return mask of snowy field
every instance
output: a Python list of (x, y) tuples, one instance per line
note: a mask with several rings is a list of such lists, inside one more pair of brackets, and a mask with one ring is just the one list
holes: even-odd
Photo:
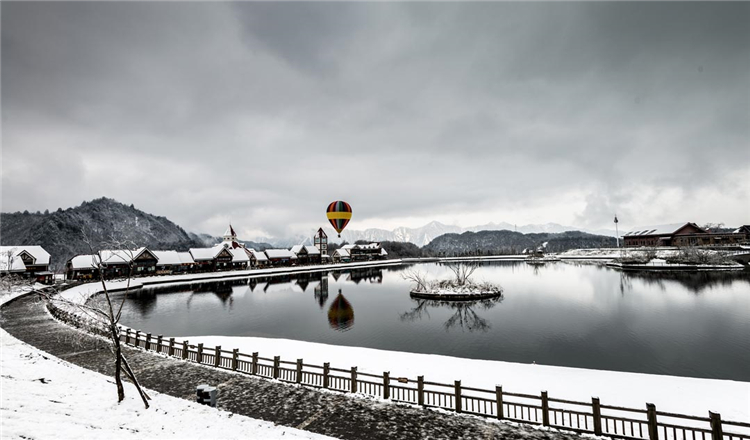
[(632, 373), (459, 358), (446, 356), (390, 351), (356, 347), (348, 347), (281, 339), (217, 336), (197, 337), (178, 337), (178, 340), (189, 339), (191, 344), (203, 343), (205, 347), (221, 346), (226, 350), (237, 348), (243, 353), (259, 352), (261, 357), (281, 356), (282, 360), (293, 361), (302, 357), (306, 364), (320, 365), (330, 361), (331, 367), (342, 368), (357, 366), (359, 372), (378, 374), (389, 371), (392, 377), (407, 377), (411, 380), (422, 374), (426, 381), (452, 384), (454, 380), (462, 380), (463, 386), (491, 389), (501, 384), (504, 391), (531, 394), (538, 394), (545, 389), (551, 397), (590, 402), (592, 397), (599, 397), (602, 404), (645, 409), (647, 403), (653, 403), (661, 411), (708, 417), (708, 410), (720, 413), (723, 420), (744, 421), (750, 420), (750, 383), (727, 380), (706, 379), (648, 374)]
[[(275, 439), (327, 439), (328, 437), (226, 412), (149, 390), (151, 409), (145, 409), (133, 385), (125, 383), (126, 400), (118, 404), (116, 398), (116, 389), (112, 378), (78, 367), (43, 352), (16, 339), (0, 328), (2, 356), (0, 362), (2, 393), (0, 399), (0, 439), (140, 439), (168, 438), (183, 439), (240, 438)], [(0, 304), (18, 295), (4, 294)]]

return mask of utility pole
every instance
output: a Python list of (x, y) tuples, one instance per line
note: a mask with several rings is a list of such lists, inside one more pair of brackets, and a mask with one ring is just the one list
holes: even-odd
[(618, 224), (619, 222), (617, 217), (615, 213), (614, 221), (616, 229), (616, 235), (617, 245), (618, 249), (620, 247), (619, 238), (619, 231)]

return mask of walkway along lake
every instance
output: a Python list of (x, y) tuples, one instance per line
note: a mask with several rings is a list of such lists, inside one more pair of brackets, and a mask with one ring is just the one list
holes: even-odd
[(535, 267), (522, 262), (484, 262), (472, 278), (500, 283), (505, 289), (504, 298), (464, 304), (412, 299), (409, 295), (410, 283), (401, 278), (402, 270), (419, 270), (433, 277), (449, 278), (447, 267), (434, 263), (378, 269), (368, 269), (148, 288), (127, 298), (122, 322), (128, 326), (167, 336), (256, 336), (483, 359), (609, 370), (750, 381), (750, 292), (750, 272), (686, 274), (624, 273), (598, 265), (564, 262)]

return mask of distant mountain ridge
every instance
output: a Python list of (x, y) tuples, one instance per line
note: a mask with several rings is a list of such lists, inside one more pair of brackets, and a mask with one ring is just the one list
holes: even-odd
[(526, 249), (533, 249), (543, 245), (547, 252), (562, 252), (572, 249), (578, 249), (608, 247), (616, 247), (616, 239), (612, 237), (590, 234), (579, 231), (568, 231), (560, 233), (533, 233), (525, 234), (508, 230), (492, 231), (487, 230), (476, 232), (467, 231), (461, 234), (446, 234), (438, 237), (422, 249), (424, 255), (456, 255), (481, 253), (482, 254), (517, 254)]
[(90, 253), (90, 249), (84, 238), (82, 231), (86, 233), (92, 246), (96, 250), (106, 247), (112, 237), (122, 241), (131, 241), (137, 246), (145, 246), (152, 250), (170, 249), (184, 251), (191, 247), (202, 247), (206, 245), (195, 236), (190, 235), (180, 227), (164, 217), (152, 215), (112, 199), (102, 197), (68, 209), (42, 213), (0, 213), (0, 244), (5, 245), (42, 245), (52, 256), (52, 268), (57, 269), (63, 268), (67, 260), (76, 255)]
[[(418, 228), (399, 227), (392, 230), (373, 228), (362, 230), (356, 230), (344, 229), (341, 240), (345, 240), (350, 243), (360, 240), (375, 242), (391, 241), (396, 242), (409, 242), (421, 247), (426, 246), (436, 238), (445, 234), (460, 234), (466, 232), (493, 231), (505, 230), (527, 234), (532, 233), (561, 233), (569, 231), (578, 231), (596, 235), (615, 236), (615, 231), (603, 230), (588, 230), (562, 225), (556, 223), (536, 224), (518, 226), (503, 222), (474, 226), (465, 228), (454, 225), (447, 225), (434, 221)], [(310, 239), (312, 237), (294, 236), (294, 237), (278, 239), (264, 238), (258, 240), (272, 243), (280, 247), (289, 247)], [(335, 232), (331, 227), (323, 227), (331, 241), (337, 241)]]

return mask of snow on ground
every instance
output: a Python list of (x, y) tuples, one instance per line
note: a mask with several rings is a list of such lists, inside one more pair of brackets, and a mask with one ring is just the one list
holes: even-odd
[[(230, 413), (149, 390), (151, 409), (145, 409), (133, 385), (125, 383), (126, 400), (118, 404), (113, 378), (79, 367), (52, 356), (20, 341), (0, 329), (2, 356), (0, 362), (2, 393), (0, 400), (0, 438), (113, 439), (175, 438), (184, 439), (233, 438), (291, 439), (327, 439), (328, 437)], [(2, 294), (1, 304), (22, 292)]]
[(209, 336), (200, 337), (178, 337), (189, 340), (191, 344), (203, 343), (207, 347), (221, 346), (226, 350), (238, 348), (241, 353), (250, 354), (257, 351), (261, 357), (281, 356), (282, 360), (294, 361), (302, 357), (306, 364), (320, 365), (330, 361), (331, 367), (346, 368), (357, 366), (359, 372), (378, 374), (389, 371), (392, 378), (407, 377), (411, 380), (422, 374), (426, 381), (452, 384), (454, 380), (462, 380), (462, 385), (493, 390), (496, 385), (502, 385), (504, 391), (531, 394), (538, 394), (545, 389), (551, 397), (590, 402), (592, 397), (599, 397), (603, 404), (645, 409), (647, 403), (654, 403), (658, 410), (707, 417), (709, 410), (720, 413), (723, 420), (744, 421), (750, 420), (750, 383), (727, 380), (705, 379), (649, 374), (632, 373), (459, 358), (446, 356), (339, 346), (291, 340), (250, 337)]

